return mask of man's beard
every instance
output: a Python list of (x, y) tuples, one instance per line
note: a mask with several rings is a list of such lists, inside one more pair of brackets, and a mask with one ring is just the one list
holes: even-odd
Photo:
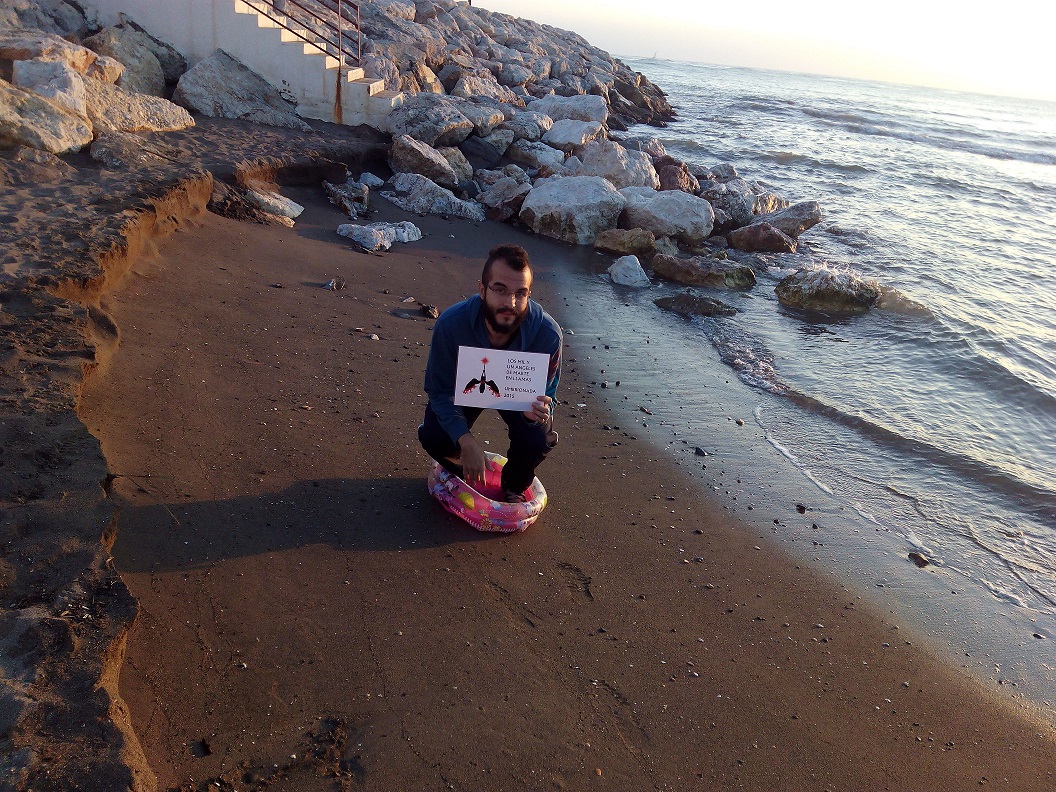
[(528, 305), (520, 311), (506, 307), (498, 310), (494, 309), (484, 300), (481, 305), (486, 320), (491, 329), (498, 333), (513, 335), (520, 327), (528, 313)]

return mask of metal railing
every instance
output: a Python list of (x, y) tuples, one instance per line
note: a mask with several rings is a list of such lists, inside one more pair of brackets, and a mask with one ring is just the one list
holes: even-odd
[[(362, 58), (362, 39), (359, 3), (348, 0), (333, 0), (329, 3), (320, 3), (333, 12), (336, 5), (337, 24), (298, 0), (245, 0), (249, 5), (298, 38), (326, 55), (336, 55), (339, 61), (339, 79), (342, 68), (351, 62), (358, 66)], [(351, 42), (346, 46), (345, 21), (352, 22), (344, 13), (355, 11), (354, 23), (357, 39), (355, 49), (351, 49)], [(307, 19), (316, 21), (326, 32), (321, 33), (308, 26)], [(293, 27), (278, 16), (288, 19), (302, 26), (304, 30)]]

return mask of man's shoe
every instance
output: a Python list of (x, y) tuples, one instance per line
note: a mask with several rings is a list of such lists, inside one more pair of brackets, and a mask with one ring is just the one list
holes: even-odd
[(528, 499), (523, 491), (521, 492), (516, 492), (505, 489), (503, 491), (503, 501), (509, 503), (525, 503)]

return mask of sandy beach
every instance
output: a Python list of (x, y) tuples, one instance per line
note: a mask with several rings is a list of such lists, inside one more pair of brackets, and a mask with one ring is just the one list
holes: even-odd
[[(376, 198), (377, 220), (412, 219), (427, 237), (379, 256), (356, 252), (333, 231), (345, 217), (310, 183), (281, 191), (308, 208), (292, 230), (191, 211), (171, 218), (175, 231), (132, 259), (122, 285), (97, 293), (97, 308), (114, 322), (113, 354), (89, 377), (77, 414), (102, 446), (115, 513), (112, 567), (139, 607), (115, 687), (138, 745), (125, 746), (137, 789), (401, 790), (676, 789), (1052, 789), (1056, 746), (1050, 729), (929, 655), (909, 630), (872, 611), (860, 598), (792, 560), (758, 531), (736, 520), (655, 448), (623, 431), (592, 402), (588, 337), (569, 335), (557, 422), (563, 440), (540, 471), (551, 505), (524, 535), (478, 534), (441, 510), (425, 491), (427, 463), (414, 435), (425, 403), (421, 379), (432, 325), (418, 305), (446, 306), (474, 291), (485, 252), (500, 241), (524, 244), (536, 265), (535, 295), (560, 320), (570, 320), (553, 278), (573, 249), (502, 225), (411, 216)], [(504, 426), (490, 415), (481, 425), (496, 450), (504, 450)], [(337, 275), (347, 283), (341, 292), (321, 288)]]

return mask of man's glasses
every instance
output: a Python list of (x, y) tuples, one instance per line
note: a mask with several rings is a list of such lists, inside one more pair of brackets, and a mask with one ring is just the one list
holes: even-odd
[(521, 289), (511, 292), (505, 285), (499, 284), (489, 284), (487, 287), (491, 292), (500, 298), (505, 298), (512, 295), (517, 302), (522, 302), (528, 299), (531, 292), (527, 289)]

